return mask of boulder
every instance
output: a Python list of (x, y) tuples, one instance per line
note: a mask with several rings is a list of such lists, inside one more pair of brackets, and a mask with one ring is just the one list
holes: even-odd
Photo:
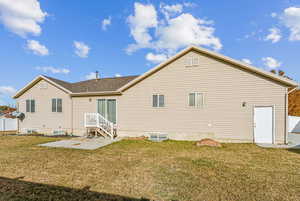
[(222, 147), (221, 143), (218, 142), (212, 139), (206, 138), (201, 140), (197, 142), (196, 141), (196, 146), (205, 146), (218, 147)]

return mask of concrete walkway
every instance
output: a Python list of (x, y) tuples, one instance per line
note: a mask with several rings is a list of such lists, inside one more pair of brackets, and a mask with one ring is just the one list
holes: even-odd
[(292, 149), (300, 149), (300, 134), (297, 134), (289, 133), (288, 138), (288, 144), (286, 145), (267, 144), (256, 144), (259, 146), (267, 148), (275, 148)]
[(274, 144), (270, 144), (258, 143), (257, 145), (261, 147), (268, 148), (275, 148), (290, 149), (300, 149), (300, 145), (286, 144), (288, 145), (281, 144), (283, 145)]
[(119, 138), (115, 138), (117, 139), (112, 140), (108, 138), (101, 138), (103, 137), (94, 138), (78, 137), (80, 138), (75, 138), (67, 140), (63, 140), (54, 142), (47, 143), (38, 145), (38, 146), (53, 147), (69, 148), (76, 149), (93, 150), (113, 143), (122, 140)]

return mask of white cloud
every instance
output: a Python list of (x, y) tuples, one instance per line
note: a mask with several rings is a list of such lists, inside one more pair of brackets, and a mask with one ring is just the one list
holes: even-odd
[(4, 25), (8, 29), (12, 32), (22, 37), (26, 37), (28, 33), (29, 34), (36, 35), (40, 35), (42, 30), (40, 25), (44, 20), (48, 13), (42, 11), (40, 4), (38, 0), (14, 0), (12, 3), (12, 0), (0, 0), (0, 20)]
[(16, 91), (16, 89), (10, 86), (0, 86), (0, 95), (13, 95)]
[(83, 42), (75, 41), (74, 40), (73, 44), (75, 48), (75, 54), (82, 58), (87, 58), (90, 50), (90, 47)]
[(143, 48), (151, 46), (150, 41), (153, 39), (148, 31), (150, 27), (151, 28), (156, 27), (158, 23), (157, 18), (157, 13), (155, 8), (152, 4), (146, 5), (140, 3), (136, 3), (134, 4), (135, 10), (134, 15), (130, 15), (127, 19), (128, 22), (130, 27), (130, 32), (132, 36), (136, 42), (136, 44), (131, 44), (127, 49), (127, 53), (131, 53), (135, 51), (140, 48)]
[(85, 76), (85, 79), (88, 80), (92, 79), (96, 79), (96, 73), (95, 72), (91, 72)]
[(109, 18), (103, 19), (102, 24), (102, 30), (105, 30), (103, 31), (107, 30), (107, 28), (110, 24), (111, 26), (111, 17), (107, 17)]
[[(155, 50), (159, 54), (163, 53), (168, 55), (173, 54), (179, 49), (192, 44), (194, 45), (205, 46), (212, 48), (215, 50), (220, 50), (222, 46), (220, 39), (214, 36), (215, 29), (214, 29), (212, 21), (205, 20), (195, 17), (189, 13), (183, 13), (184, 6), (176, 4), (174, 5), (167, 5), (161, 4), (161, 12), (169, 14), (163, 18), (159, 19), (155, 7), (151, 4), (146, 5), (139, 3), (135, 3), (135, 9), (134, 14), (128, 17), (128, 21), (131, 33), (136, 44), (130, 44), (127, 49), (127, 53), (131, 53), (142, 48), (147, 48)], [(171, 12), (172, 16), (169, 16)]]
[(182, 13), (183, 9), (183, 5), (181, 4), (179, 4), (169, 5), (162, 4), (160, 5), (161, 11), (166, 17), (166, 18), (170, 18), (169, 17), (179, 13)]
[(275, 43), (279, 41), (280, 41), (280, 40), (282, 36), (281, 37), (281, 33), (280, 29), (276, 28), (270, 28), (269, 31), (270, 33), (266, 36), (264, 40), (266, 41), (270, 41), (269, 40), (273, 43)]
[(116, 72), (115, 77), (121, 77), (121, 74), (117, 73)]
[(273, 18), (277, 17), (277, 13), (273, 12), (271, 14), (272, 19)]
[(269, 67), (270, 69), (274, 69), (279, 67), (281, 66), (281, 62), (277, 61), (275, 58), (269, 57), (266, 57), (262, 58), (262, 60), (263, 61), (265, 66)]
[(251, 66), (252, 63), (250, 59), (245, 58), (241, 60), (243, 61), (241, 62), (247, 63), (245, 64), (250, 64)]
[(39, 41), (33, 40), (27, 40), (27, 49), (31, 50), (34, 54), (42, 56), (45, 56), (49, 54), (49, 52), (47, 48), (45, 48), (47, 47), (43, 45), (38, 42)]
[(289, 28), (290, 32), (289, 40), (293, 41), (300, 40), (300, 7), (290, 7), (285, 9), (282, 16), (281, 15), (281, 19), (284, 25), (288, 28)]
[(160, 26), (157, 31), (158, 37), (159, 38), (156, 44), (156, 48), (161, 49), (166, 49), (170, 52), (176, 51), (180, 48), (185, 47), (192, 44), (197, 45), (210, 47), (215, 50), (219, 50), (222, 48), (222, 44), (218, 38), (214, 36), (215, 29), (210, 26), (211, 22), (196, 18), (192, 14), (184, 13), (175, 18), (171, 18), (166, 26)]
[(65, 68), (57, 68), (50, 66), (44, 66), (42, 67), (36, 67), (36, 70), (39, 70), (45, 73), (50, 72), (54, 74), (66, 74), (70, 73), (70, 70)]
[(158, 54), (148, 53), (146, 56), (146, 60), (147, 60), (153, 63), (160, 63), (166, 60), (167, 60), (168, 56), (167, 58), (167, 55), (163, 54)]

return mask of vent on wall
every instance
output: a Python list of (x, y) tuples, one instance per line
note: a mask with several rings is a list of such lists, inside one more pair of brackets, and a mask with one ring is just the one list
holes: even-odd
[(35, 129), (26, 129), (26, 133), (29, 134), (36, 134), (37, 132), (37, 130)]
[(168, 140), (168, 135), (165, 133), (155, 132), (151, 132), (147, 134), (149, 134), (149, 139), (150, 141), (159, 142), (163, 141)]
[(39, 86), (40, 86), (40, 89), (47, 89), (47, 85), (48, 86), (46, 82), (44, 81), (42, 82), (41, 82)]
[(53, 135), (66, 135), (66, 131), (64, 130), (53, 130)]
[(185, 60), (185, 66), (188, 67), (198, 66), (199, 64), (199, 58), (196, 56), (189, 56), (191, 57), (187, 57)]

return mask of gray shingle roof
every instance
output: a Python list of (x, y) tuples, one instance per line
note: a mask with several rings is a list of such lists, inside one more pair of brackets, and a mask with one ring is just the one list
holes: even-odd
[(126, 76), (122, 77), (104, 78), (88, 80), (79, 82), (71, 83), (56, 79), (56, 78), (49, 77), (47, 76), (43, 76), (45, 77), (59, 85), (72, 92), (73, 93), (97, 92), (108, 92), (115, 91), (120, 88), (134, 79), (138, 77), (139, 76)]

